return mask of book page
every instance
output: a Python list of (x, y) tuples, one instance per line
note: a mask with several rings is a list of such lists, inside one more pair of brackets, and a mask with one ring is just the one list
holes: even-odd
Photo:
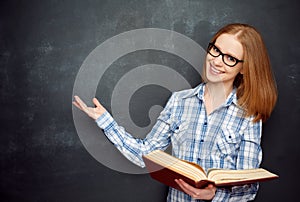
[(253, 169), (237, 170), (214, 169), (210, 169), (208, 173), (209, 178), (217, 183), (234, 182), (252, 180), (262, 179), (273, 178), (278, 177), (278, 176), (264, 169), (260, 168), (256, 169)]

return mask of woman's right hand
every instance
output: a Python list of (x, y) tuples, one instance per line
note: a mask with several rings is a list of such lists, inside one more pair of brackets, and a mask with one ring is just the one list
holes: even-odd
[(100, 103), (96, 98), (93, 98), (93, 102), (95, 105), (95, 107), (88, 107), (78, 96), (74, 96), (74, 99), (73, 104), (79, 109), (86, 113), (87, 115), (95, 120), (101, 116), (106, 110)]

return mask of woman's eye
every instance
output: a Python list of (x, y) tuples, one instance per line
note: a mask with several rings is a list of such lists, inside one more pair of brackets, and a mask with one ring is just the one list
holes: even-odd
[(218, 53), (221, 51), (217, 48), (215, 47), (214, 47), (213, 46), (213, 50)]
[(236, 62), (236, 59), (234, 57), (227, 55), (229, 56), (226, 56), (228, 61), (235, 62)]

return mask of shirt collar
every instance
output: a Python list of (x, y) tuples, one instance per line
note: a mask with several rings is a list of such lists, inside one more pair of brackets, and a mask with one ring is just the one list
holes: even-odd
[(234, 104), (238, 106), (237, 97), (237, 93), (236, 95), (237, 90), (235, 86), (232, 91), (227, 98), (225, 104), (225, 106), (228, 106), (233, 103)]
[[(184, 97), (185, 98), (191, 97), (192, 96), (196, 96), (201, 100), (203, 101), (204, 100), (205, 84), (206, 83), (202, 83), (187, 93)], [(234, 87), (232, 91), (227, 98), (224, 104), (224, 106), (228, 106), (232, 104), (232, 103), (238, 106), (237, 99), (236, 91), (237, 91), (236, 87)]]

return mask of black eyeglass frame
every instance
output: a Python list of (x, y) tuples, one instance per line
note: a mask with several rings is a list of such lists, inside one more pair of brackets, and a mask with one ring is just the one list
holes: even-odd
[[(219, 57), (221, 54), (223, 63), (230, 67), (235, 67), (233, 66), (237, 65), (240, 61), (241, 63), (245, 61), (244, 60), (240, 60), (228, 54), (226, 54), (222, 53), (218, 47), (216, 47), (214, 43), (210, 43), (208, 44), (207, 53), (208, 53), (212, 56), (215, 57)], [(224, 59), (224, 56), (228, 56), (235, 59), (235, 64), (231, 65), (227, 64)], [(212, 55), (214, 54), (210, 53), (210, 50), (213, 48), (216, 48), (218, 50), (219, 54), (220, 55)]]

